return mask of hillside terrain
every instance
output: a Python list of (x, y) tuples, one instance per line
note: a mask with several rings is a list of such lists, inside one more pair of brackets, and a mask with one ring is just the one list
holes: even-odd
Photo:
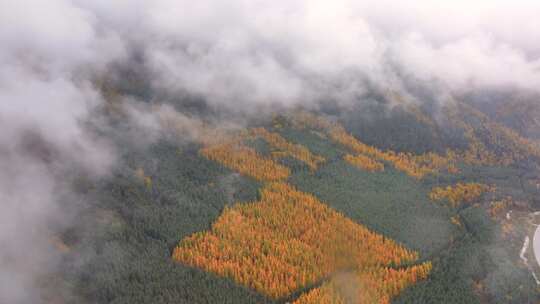
[(540, 149), (531, 131), (514, 125), (512, 117), (504, 107), (496, 117), (471, 103), (455, 101), (435, 110), (432, 106), (398, 102), (391, 106), (385, 102), (365, 103), (343, 111), (314, 112), (300, 109), (276, 114), (250, 122), (241, 129), (223, 130), (202, 123), (193, 139), (180, 141), (173, 137), (165, 137), (147, 147), (139, 148), (126, 144), (122, 153), (122, 163), (110, 177), (94, 183), (82, 176), (75, 180), (76, 189), (91, 203), (78, 216), (79, 226), (67, 230), (54, 241), (63, 253), (61, 272), (45, 284), (69, 287), (69, 294), (50, 294), (51, 303), (60, 298), (65, 303), (464, 303), (537, 303), (540, 299), (539, 286), (534, 276), (540, 274), (529, 244), (522, 255), (524, 237), (532, 237), (532, 213), (540, 208), (539, 168)]
[(540, 22), (540, 1), (397, 1), (373, 0), (211, 1), (0, 0), (0, 304), (540, 304)]

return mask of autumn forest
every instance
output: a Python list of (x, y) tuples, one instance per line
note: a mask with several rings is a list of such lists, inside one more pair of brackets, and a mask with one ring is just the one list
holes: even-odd
[[(537, 289), (529, 271), (519, 260), (521, 224), (506, 219), (505, 214), (531, 191), (519, 186), (520, 181), (504, 178), (526, 161), (532, 161), (540, 155), (534, 144), (502, 125), (492, 122), (486, 115), (465, 106), (448, 111), (448, 123), (463, 133), (464, 144), (426, 151), (393, 150), (385, 142), (363, 141), (356, 128), (330, 116), (301, 110), (271, 117), (262, 124), (235, 130), (219, 130), (205, 125), (189, 145), (161, 141), (146, 151), (126, 151), (126, 164), (109, 182), (94, 185), (80, 179), (80, 190), (107, 203), (90, 210), (79, 219), (86, 225), (104, 227), (88, 235), (76, 230), (68, 231), (59, 242), (69, 254), (82, 250), (92, 253), (82, 271), (67, 267), (65, 274), (75, 279), (78, 295), (72, 299), (102, 303), (286, 303), (482, 303), (486, 299), (494, 303), (522, 303), (537, 296)], [(435, 126), (420, 110), (405, 108), (409, 119)], [(463, 111), (490, 132), (486, 133), (467, 120), (458, 120), (453, 111)], [(378, 140), (385, 140), (382, 128)]]

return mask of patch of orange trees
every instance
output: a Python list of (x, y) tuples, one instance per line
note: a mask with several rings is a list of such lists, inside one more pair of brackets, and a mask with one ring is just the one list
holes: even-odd
[(370, 172), (374, 172), (383, 171), (384, 167), (383, 163), (377, 161), (373, 159), (362, 154), (354, 155), (355, 156), (348, 154), (344, 156), (344, 159), (351, 164), (359, 168)]
[(344, 128), (340, 126), (334, 126), (330, 131), (330, 137), (336, 142), (351, 149), (360, 154), (364, 154), (393, 164), (395, 168), (411, 176), (419, 179), (428, 174), (434, 174), (445, 168), (450, 172), (454, 172), (457, 170), (453, 162), (453, 155), (450, 151), (446, 156), (441, 156), (431, 152), (421, 155), (414, 155), (410, 153), (397, 153), (393, 151), (382, 151), (376, 148), (363, 143), (359, 141), (354, 137), (346, 132)]
[[(346, 304), (348, 303), (345, 297), (336, 292), (334, 288), (328, 284), (311, 290), (309, 292), (302, 294), (300, 298), (293, 302), (293, 304)], [(376, 302), (371, 301), (375, 304)]]
[[(181, 241), (172, 253), (174, 260), (230, 278), (245, 286), (252, 288), (272, 298), (282, 298), (303, 287), (309, 286), (342, 270), (353, 271), (359, 283), (369, 287), (369, 291), (364, 294), (363, 299), (375, 299), (379, 302), (389, 299), (406, 286), (426, 276), (429, 271), (424, 264), (397, 270), (391, 267), (411, 263), (418, 259), (418, 254), (348, 219), (319, 201), (312, 195), (301, 192), (282, 182), (289, 174), (289, 169), (258, 153), (242, 143), (247, 139), (261, 137), (280, 153), (301, 160), (313, 169), (325, 159), (311, 154), (305, 147), (289, 143), (280, 136), (262, 129), (253, 129), (218, 141), (206, 142), (201, 154), (243, 174), (268, 183), (261, 191), (260, 201), (237, 205), (226, 209), (208, 231), (196, 233)], [(328, 296), (329, 290), (320, 287), (305, 295), (300, 299), (311, 299), (318, 303)], [(378, 162), (374, 160), (370, 168), (377, 168)], [(350, 156), (356, 160), (362, 158)], [(374, 303), (365, 301), (357, 303)]]
[(255, 128), (250, 130), (250, 135), (255, 138), (258, 137), (262, 138), (269, 144), (280, 152), (281, 155), (290, 156), (303, 162), (308, 165), (310, 169), (315, 170), (319, 164), (326, 160), (322, 157), (317, 155), (312, 154), (307, 148), (301, 145), (288, 142), (285, 138), (276, 133), (270, 132), (263, 128)]
[(305, 163), (314, 171), (320, 163), (324, 161), (323, 157), (311, 153), (308, 149), (301, 145), (291, 143), (278, 134), (270, 132), (262, 128), (255, 128), (248, 131), (240, 132), (234, 135), (225, 135), (218, 139), (211, 141), (203, 141), (205, 147), (199, 151), (204, 156), (234, 170), (242, 174), (250, 176), (261, 181), (274, 181), (286, 179), (290, 175), (290, 170), (286, 167), (277, 163), (273, 159), (261, 155), (254, 149), (243, 144), (244, 141), (250, 139), (261, 138), (274, 148), (277, 149), (276, 155), (290, 156)]
[(441, 187), (437, 187), (433, 188), (429, 195), (430, 199), (437, 201), (445, 199), (450, 203), (452, 207), (457, 207), (464, 203), (469, 203), (473, 202), (479, 198), (483, 193), (494, 190), (493, 188), (487, 185), (479, 183), (459, 183), (453, 186)]
[(370, 278), (381, 281), (377, 286), (388, 285), (389, 296), (405, 285), (403, 278), (414, 273), (415, 280), (423, 277), (424, 273), (411, 268), (408, 272), (397, 272), (392, 275), (388, 274), (396, 271), (386, 267), (413, 262), (418, 258), (418, 254), (354, 222), (322, 203), (312, 195), (298, 191), (291, 186), (284, 183), (268, 183), (261, 191), (261, 201), (244, 204), (238, 204), (231, 208), (227, 208), (213, 225), (209, 231), (196, 233), (185, 239), (174, 249), (173, 258), (177, 261), (231, 278), (272, 298), (281, 298), (300, 288), (314, 283), (341, 269), (373, 269)]
[(235, 170), (242, 174), (249, 176), (261, 181), (274, 181), (286, 179), (290, 173), (290, 169), (277, 163), (269, 158), (264, 157), (259, 154), (252, 148), (244, 146), (237, 140), (232, 140), (227, 142), (206, 147), (200, 150), (200, 152), (203, 156), (220, 163), (227, 167)]
[(316, 288), (300, 296), (293, 304), (343, 304), (347, 303), (362, 304), (389, 304), (391, 299), (397, 295), (404, 289), (420, 280), (427, 278), (432, 266), (430, 261), (422, 264), (402, 269), (395, 269), (386, 267), (369, 269), (350, 274), (338, 275), (318, 288)]
[[(445, 112), (450, 122), (463, 130), (465, 136), (469, 142), (469, 146), (467, 150), (463, 152), (462, 158), (466, 163), (480, 165), (499, 165), (506, 166), (530, 158), (540, 159), (540, 148), (532, 141), (522, 136), (515, 131), (501, 124), (490, 119), (487, 115), (464, 103), (457, 102), (451, 106), (446, 106)], [(475, 122), (474, 125), (463, 120), (464, 116)]]
[[(421, 155), (415, 155), (408, 153), (397, 153), (393, 151), (382, 151), (359, 141), (351, 135), (347, 133), (343, 127), (337, 123), (329, 121), (321, 117), (305, 112), (296, 113), (293, 119), (293, 125), (299, 128), (307, 126), (327, 133), (332, 140), (358, 153), (380, 160), (390, 162), (397, 169), (415, 178), (421, 178), (428, 174), (434, 174), (442, 170), (447, 170), (450, 174), (458, 171), (456, 164), (459, 160), (471, 165), (500, 165), (505, 166), (531, 158), (540, 159), (540, 145), (520, 135), (513, 130), (499, 123), (495, 122), (483, 113), (464, 103), (456, 102), (445, 108), (444, 112), (453, 125), (463, 130), (465, 138), (469, 141), (468, 148), (463, 151), (447, 151), (445, 156), (434, 153), (428, 153)], [(463, 116), (468, 117), (474, 124), (464, 121)]]
[(321, 117), (305, 112), (300, 112), (293, 119), (294, 125), (300, 128), (307, 126), (321, 130), (327, 133), (332, 140), (340, 144), (365, 157), (369, 157), (391, 163), (397, 169), (404, 172), (410, 176), (419, 179), (428, 174), (435, 174), (442, 170), (446, 170), (451, 173), (457, 172), (457, 167), (455, 166), (456, 154), (451, 151), (447, 151), (447, 155), (443, 156), (431, 152), (421, 155), (414, 155), (410, 153), (397, 153), (393, 151), (383, 151), (375, 147), (363, 143), (350, 134), (339, 124), (330, 122)]

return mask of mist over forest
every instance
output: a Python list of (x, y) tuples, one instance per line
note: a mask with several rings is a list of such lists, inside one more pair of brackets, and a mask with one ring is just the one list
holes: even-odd
[[(0, 5), (0, 275), (0, 303), (534, 303), (539, 301), (540, 268), (534, 253), (540, 254), (540, 236), (535, 237), (540, 208), (540, 5), (533, 1), (348, 1), (265, 1), (169, 1), (1, 0)], [(241, 222), (248, 235), (230, 229)], [(282, 219), (294, 215), (299, 226)], [(315, 231), (326, 238), (309, 238)], [(379, 236), (393, 244), (386, 248)]]

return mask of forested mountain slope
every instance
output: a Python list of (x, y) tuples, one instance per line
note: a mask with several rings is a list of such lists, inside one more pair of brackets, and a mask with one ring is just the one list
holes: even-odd
[[(537, 205), (538, 189), (533, 183), (540, 154), (533, 141), (467, 104), (460, 103), (444, 110), (439, 122), (425, 108), (402, 105), (391, 110), (400, 128), (392, 128), (385, 112), (366, 121), (352, 119), (356, 110), (331, 115), (300, 110), (287, 112), (254, 122), (242, 129), (222, 132), (201, 124), (202, 130), (188, 142), (166, 138), (140, 149), (124, 148), (121, 164), (110, 177), (97, 183), (79, 177), (76, 182), (78, 190), (93, 202), (79, 216), (80, 225), (60, 235), (57, 241), (64, 250), (61, 271), (50, 284), (67, 285), (72, 292), (61, 296), (68, 303), (455, 303), (527, 303), (540, 300), (538, 289), (532, 273), (539, 273), (535, 264), (524, 264), (520, 254), (524, 237), (531, 233), (526, 217)], [(510, 209), (518, 216), (508, 217)], [(529, 250), (529, 261), (535, 261)]]

